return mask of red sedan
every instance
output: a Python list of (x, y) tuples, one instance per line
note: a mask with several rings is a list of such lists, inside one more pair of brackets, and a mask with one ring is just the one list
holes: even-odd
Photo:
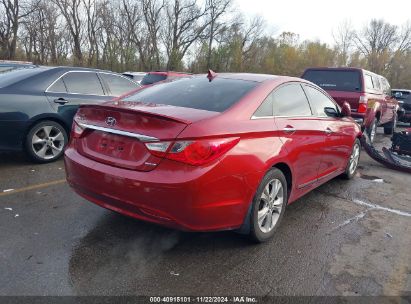
[(211, 74), (167, 82), (144, 88), (123, 99), (100, 105), (81, 106), (74, 120), (70, 144), (65, 152), (67, 179), (76, 192), (88, 200), (113, 211), (139, 219), (187, 231), (211, 231), (231, 229), (250, 234), (256, 241), (264, 241), (271, 237), (285, 212), (286, 206), (313, 189), (337, 176), (354, 177), (360, 157), (360, 127), (349, 117), (350, 109), (348, 103), (340, 108), (326, 92), (310, 82), (297, 78), (267, 75), (247, 74)]

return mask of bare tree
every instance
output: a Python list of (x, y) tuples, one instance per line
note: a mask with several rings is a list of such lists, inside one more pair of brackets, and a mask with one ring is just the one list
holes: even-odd
[(0, 20), (0, 46), (2, 50), (4, 57), (8, 59), (14, 59), (16, 55), (17, 42), (18, 38), (18, 33), (21, 20), (30, 14), (38, 8), (37, 3), (40, 1), (16, 0), (1, 0), (1, 7), (0, 11), (3, 15), (3, 20)]
[(212, 46), (215, 39), (215, 34), (220, 30), (224, 23), (219, 22), (221, 17), (226, 13), (232, 3), (232, 0), (207, 0), (206, 4), (208, 8), (209, 14), (208, 12), (208, 17), (210, 21), (208, 36), (208, 42), (207, 63), (207, 67), (211, 69), (211, 62)]
[(206, 6), (202, 8), (197, 5), (195, 0), (168, 0), (166, 7), (166, 22), (163, 37), (168, 57), (167, 69), (171, 70), (181, 67), (181, 61), (193, 43), (203, 37), (204, 31), (210, 23), (210, 21), (203, 17), (208, 13), (208, 9)]
[(153, 56), (155, 61), (154, 66), (150, 63), (150, 69), (156, 68), (159, 69), (161, 64), (160, 61), (159, 34), (161, 29), (161, 19), (163, 16), (163, 12), (165, 5), (165, 0), (142, 0), (142, 8), (144, 16), (144, 19), (149, 37), (149, 51)]
[(344, 20), (338, 27), (334, 33), (333, 31), (333, 36), (335, 44), (336, 49), (338, 53), (337, 64), (340, 66), (348, 66), (349, 57), (354, 42), (355, 32), (353, 29), (352, 23), (348, 20)]
[(368, 64), (368, 68), (377, 73), (382, 73), (386, 68), (388, 53), (398, 44), (398, 39), (397, 26), (387, 23), (382, 20), (372, 20), (360, 33), (355, 34), (355, 40), (358, 50), (367, 58)]
[(74, 61), (75, 64), (83, 64), (82, 41), (83, 25), (84, 23), (81, 14), (82, 9), (81, 4), (81, 0), (51, 0), (56, 4), (65, 20), (73, 42), (72, 49), (73, 47)]

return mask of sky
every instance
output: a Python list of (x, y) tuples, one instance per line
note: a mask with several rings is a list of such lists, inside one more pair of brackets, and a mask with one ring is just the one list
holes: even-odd
[(408, 21), (411, 22), (411, 0), (340, 0), (342, 1), (325, 0), (236, 0), (237, 4), (236, 9), (244, 13), (249, 16), (262, 15), (267, 22), (267, 30), (269, 34), (278, 35), (285, 31), (289, 31), (299, 34), (301, 39), (319, 40), (330, 44), (334, 44), (332, 32), (336, 30), (340, 24), (348, 20), (352, 24), (355, 29), (360, 29), (369, 21), (374, 18), (379, 19), (383, 19), (387, 22), (400, 26)]

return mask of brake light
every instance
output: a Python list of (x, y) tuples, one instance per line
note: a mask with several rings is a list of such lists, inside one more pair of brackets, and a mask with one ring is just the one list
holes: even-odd
[(76, 114), (73, 121), (71, 133), (73, 133), (70, 135), (74, 138), (80, 138), (85, 129), (82, 127), (80, 122), (78, 121), (82, 119)]
[(216, 139), (198, 140), (186, 141), (166, 142), (146, 143), (146, 146), (150, 153), (158, 157), (165, 158), (196, 166), (203, 165), (216, 159), (223, 155), (236, 145), (239, 141), (239, 138), (225, 138), (223, 139)]
[(361, 113), (366, 113), (367, 106), (368, 102), (368, 97), (364, 95), (361, 95), (359, 101), (358, 111), (356, 112)]

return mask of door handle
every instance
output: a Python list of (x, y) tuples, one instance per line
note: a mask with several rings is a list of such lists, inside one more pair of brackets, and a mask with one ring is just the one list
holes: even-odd
[(334, 132), (329, 128), (328, 128), (324, 131), (327, 135), (330, 135)]
[(283, 127), (283, 131), (286, 133), (293, 133), (297, 130), (293, 127), (291, 126), (286, 126), (284, 129)]
[(65, 104), (69, 102), (65, 99), (63, 98), (57, 98), (59, 99), (54, 99), (54, 102), (58, 104), (64, 105)]

